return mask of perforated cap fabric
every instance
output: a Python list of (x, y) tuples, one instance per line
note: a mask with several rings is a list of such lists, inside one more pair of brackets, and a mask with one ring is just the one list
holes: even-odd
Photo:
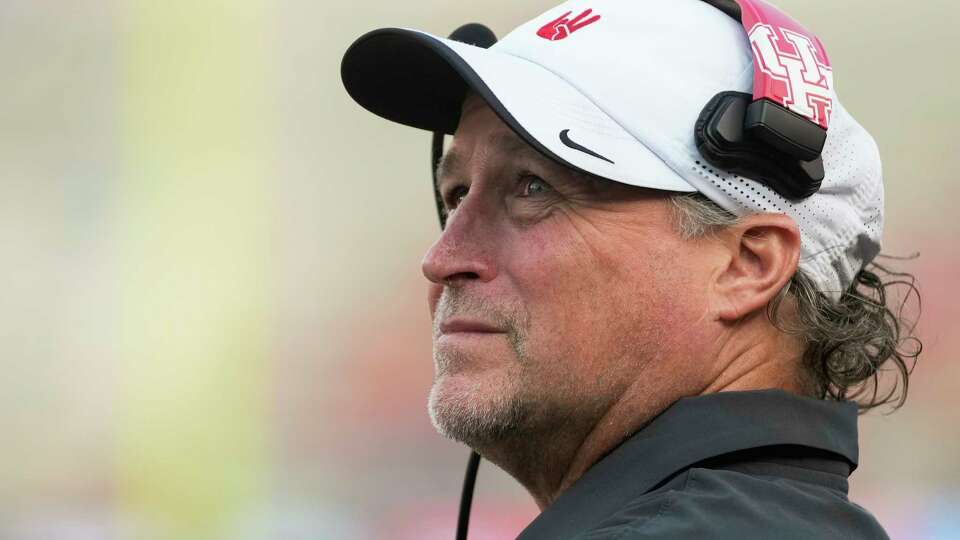
[(801, 235), (800, 269), (818, 285), (818, 289), (836, 301), (853, 281), (857, 273), (879, 253), (883, 222), (883, 193), (881, 163), (876, 143), (837, 101), (823, 154), (826, 176), (819, 192), (803, 201), (792, 201), (785, 199), (765, 185), (749, 179), (715, 170), (701, 159), (695, 160), (690, 169), (689, 182), (705, 195), (730, 212), (739, 216), (766, 212), (787, 214), (798, 224)]
[[(819, 192), (803, 201), (787, 201), (759, 182), (718, 171), (704, 161), (697, 148), (693, 128), (705, 104), (720, 91), (752, 91), (754, 59), (746, 31), (737, 21), (702, 0), (571, 0), (516, 28), (488, 50), (407, 29), (381, 29), (362, 36), (347, 50), (341, 69), (345, 87), (358, 103), (385, 118), (424, 129), (453, 133), (459, 120), (460, 106), (468, 89), (480, 95), (511, 128), (543, 154), (574, 169), (635, 186), (681, 192), (698, 191), (736, 215), (769, 212), (785, 213), (797, 222), (801, 232), (801, 270), (814, 281), (820, 290), (836, 300), (852, 283), (857, 272), (879, 252), (883, 218), (883, 189), (879, 152), (873, 139), (845, 110), (831, 87), (832, 117), (823, 154), (825, 177)], [(783, 39), (774, 43), (787, 61), (799, 62), (802, 55)], [(819, 64), (820, 77), (833, 83), (834, 75), (829, 68)]]

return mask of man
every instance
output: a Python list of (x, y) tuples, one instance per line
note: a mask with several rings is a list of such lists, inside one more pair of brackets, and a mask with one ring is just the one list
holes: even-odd
[[(530, 493), (543, 512), (519, 537), (523, 539), (746, 538), (885, 538), (875, 518), (846, 498), (848, 477), (857, 461), (857, 396), (862, 410), (896, 399), (896, 395), (876, 392), (877, 373), (888, 364), (907, 382), (909, 356), (899, 351), (900, 322), (883, 303), (885, 287), (869, 264), (881, 248), (882, 192), (879, 156), (872, 138), (841, 106), (832, 87), (833, 74), (818, 39), (759, 0), (708, 2), (696, 0), (572, 0), (519, 27), (489, 50), (406, 30), (385, 29), (362, 36), (344, 57), (343, 76), (348, 91), (360, 104), (390, 120), (455, 135), (435, 175), (446, 227), (423, 261), (433, 322), (435, 376), (428, 407), (436, 428), (511, 473)], [(796, 127), (779, 131), (790, 142), (827, 130), (815, 154), (778, 142), (728, 160), (706, 147), (712, 115), (722, 114), (729, 91), (749, 92), (758, 81), (781, 86), (778, 100)]]

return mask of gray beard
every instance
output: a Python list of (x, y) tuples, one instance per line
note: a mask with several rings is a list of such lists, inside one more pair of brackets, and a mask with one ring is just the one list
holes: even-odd
[[(475, 448), (481, 448), (501, 442), (510, 437), (518, 436), (531, 416), (533, 403), (523, 395), (528, 391), (524, 372), (526, 362), (523, 330), (528, 323), (525, 317), (514, 313), (507, 313), (484, 302), (477, 302), (461, 295), (456, 290), (446, 289), (438, 304), (437, 313), (447, 317), (452, 313), (462, 313), (483, 314), (508, 329), (507, 339), (514, 356), (508, 360), (512, 365), (504, 384), (498, 389), (481, 388), (482, 382), (475, 383), (471, 387), (454, 392), (444, 391), (440, 380), (447, 372), (448, 366), (458, 363), (462, 365), (471, 360), (455, 354), (434, 352), (435, 378), (428, 399), (428, 411), (435, 429), (443, 436)], [(434, 337), (438, 336), (438, 328), (434, 327)]]
[(519, 434), (530, 415), (530, 409), (516, 392), (504, 392), (481, 404), (476, 403), (476, 396), (474, 392), (460, 392), (453, 395), (447, 394), (440, 396), (439, 385), (434, 384), (429, 396), (428, 407), (431, 420), (435, 428), (442, 436), (465, 444), (473, 448), (489, 447)]

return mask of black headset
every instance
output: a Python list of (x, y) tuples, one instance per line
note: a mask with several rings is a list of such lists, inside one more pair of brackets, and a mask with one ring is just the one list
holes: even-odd
[[(788, 200), (800, 200), (809, 197), (819, 190), (825, 174), (821, 155), (826, 139), (828, 120), (804, 116), (777, 102), (777, 91), (771, 89), (772, 79), (755, 63), (754, 94), (726, 90), (713, 97), (703, 109), (694, 127), (694, 134), (699, 152), (706, 161), (722, 170), (761, 182)], [(829, 62), (821, 43), (808, 31), (780, 11), (761, 0), (703, 0), (742, 24), (747, 32), (756, 24), (771, 21), (796, 29), (814, 40), (824, 63)], [(475, 482), (480, 460), (477, 452), (471, 452), (463, 485), (456, 535), (456, 540), (466, 540)], [(495, 35), (486, 25), (470, 23), (459, 28), (450, 35), (450, 39), (488, 49), (498, 41)], [(441, 229), (445, 228), (446, 222), (443, 201), (437, 185), (436, 171), (443, 152), (444, 132), (435, 131), (432, 140), (431, 165), (434, 193)]]
[[(778, 102), (777, 91), (770, 88), (773, 79), (755, 62), (754, 94), (728, 91), (719, 93), (706, 104), (695, 125), (694, 133), (700, 154), (710, 163), (723, 170), (762, 182), (786, 199), (795, 200), (805, 199), (818, 191), (824, 177), (822, 152), (826, 139), (828, 118), (815, 119), (804, 116)], [(785, 25), (811, 38), (825, 63), (829, 63), (822, 45), (815, 36), (783, 13), (761, 0), (702, 0), (724, 12), (742, 25), (749, 34), (753, 25), (771, 22)]]

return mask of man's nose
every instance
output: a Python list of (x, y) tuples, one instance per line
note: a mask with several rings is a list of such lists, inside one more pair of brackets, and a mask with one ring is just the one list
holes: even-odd
[(436, 284), (452, 286), (471, 280), (490, 281), (496, 276), (495, 253), (496, 227), (495, 218), (483, 209), (479, 200), (468, 195), (447, 221), (446, 227), (437, 240), (426, 253), (422, 262), (422, 272), (427, 279)]

